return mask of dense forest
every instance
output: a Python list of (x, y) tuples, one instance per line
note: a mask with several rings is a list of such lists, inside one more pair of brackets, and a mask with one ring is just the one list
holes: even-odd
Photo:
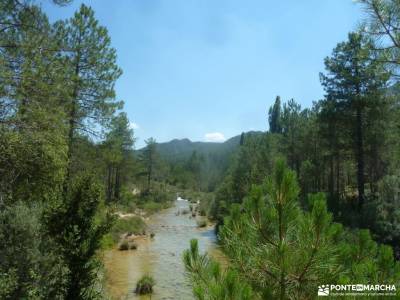
[[(103, 237), (108, 234), (115, 220), (113, 210), (115, 205), (133, 201), (132, 188), (140, 190), (133, 205), (146, 206), (150, 209), (160, 209), (168, 199), (165, 186), (153, 185), (154, 177), (151, 167), (155, 164), (153, 139), (148, 141), (149, 149), (139, 157), (133, 150), (135, 139), (126, 114), (122, 111), (123, 102), (116, 99), (114, 84), (122, 73), (116, 62), (116, 50), (112, 48), (107, 29), (99, 24), (91, 8), (83, 4), (72, 18), (51, 23), (38, 5), (31, 1), (6, 0), (0, 2), (0, 255), (0, 299), (93, 299), (102, 297), (102, 290), (98, 276), (101, 265), (97, 253), (101, 246)], [(70, 1), (54, 1), (54, 5), (66, 5)]]
[(282, 100), (278, 95), (270, 108), (266, 120), (270, 125), (267, 133), (256, 135), (242, 135), (242, 141), (223, 179), (215, 191), (215, 197), (209, 208), (209, 216), (217, 221), (220, 242), (231, 263), (226, 270), (206, 254), (199, 254), (197, 241), (193, 240), (189, 250), (185, 252), (184, 261), (193, 283), (197, 299), (308, 299), (316, 296), (316, 283), (350, 284), (356, 282), (368, 284), (379, 282), (398, 284), (400, 279), (400, 216), (399, 131), (400, 109), (398, 80), (400, 7), (397, 1), (359, 0), (368, 17), (358, 31), (349, 33), (347, 40), (339, 43), (325, 60), (325, 70), (319, 74), (326, 96), (308, 108), (303, 108), (294, 99)]
[[(398, 67), (400, 63), (400, 4), (394, 0), (359, 0), (367, 14), (362, 26), (337, 45), (325, 60), (325, 68), (319, 75), (326, 96), (305, 109), (293, 99), (282, 99), (278, 96), (265, 114), (266, 132), (245, 132), (222, 143), (192, 142), (186, 139), (160, 143), (149, 137), (144, 148), (135, 151), (135, 137), (122, 100), (117, 99), (114, 85), (122, 73), (107, 29), (100, 25), (91, 7), (82, 5), (70, 19), (51, 22), (36, 1), (4, 0), (0, 5), (0, 299), (100, 299), (105, 297), (99, 253), (115, 241), (110, 241), (125, 224), (115, 216), (120, 211), (153, 213), (171, 205), (177, 194), (201, 203), (201, 209), (216, 226), (218, 241), (229, 262), (228, 266), (222, 266), (206, 254), (199, 253), (198, 241), (193, 240), (183, 257), (196, 299), (313, 299), (320, 284), (396, 284), (400, 290), (400, 94)], [(54, 6), (69, 5), (69, 0), (52, 0)], [(136, 220), (135, 226), (142, 230), (140, 221)]]

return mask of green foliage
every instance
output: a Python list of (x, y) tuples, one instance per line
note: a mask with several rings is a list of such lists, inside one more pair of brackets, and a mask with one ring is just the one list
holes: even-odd
[(286, 154), (288, 163), (288, 165), (298, 173), (299, 173), (302, 148), (297, 146), (297, 141), (301, 140), (302, 136), (303, 122), (307, 119), (304, 114), (308, 111), (301, 111), (301, 105), (294, 100), (295, 99), (290, 99), (288, 102), (283, 104), (282, 119), (282, 133), (284, 137), (283, 142), (283, 150)]
[[(96, 272), (98, 264), (95, 255), (103, 235), (110, 228), (110, 217), (104, 215), (107, 209), (101, 206), (104, 187), (95, 181), (104, 181), (107, 162), (119, 167), (119, 175), (115, 181), (114, 196), (119, 199), (117, 190), (126, 186), (126, 173), (133, 160), (130, 150), (133, 140), (126, 114), (117, 115), (110, 125), (110, 120), (117, 108), (121, 108), (121, 103), (115, 100), (114, 85), (121, 72), (117, 66), (115, 50), (110, 47), (110, 39), (105, 28), (99, 25), (91, 9), (83, 5), (71, 20), (51, 23), (35, 1), (10, 1), (0, 2), (0, 217), (0, 257), (0, 299), (86, 299), (95, 297)], [(90, 140), (86, 135), (93, 133), (93, 128), (107, 130), (106, 147)], [(98, 174), (95, 180), (92, 176), (74, 176), (89, 169)], [(62, 0), (53, 3), (64, 4), (70, 1)]]
[(233, 207), (230, 215), (226, 219), (220, 233), (220, 238), (226, 252), (243, 274), (247, 275), (257, 291), (261, 291), (274, 297), (282, 299), (289, 298), (307, 298), (315, 293), (315, 282), (334, 282), (340, 267), (335, 257), (338, 251), (334, 243), (335, 229), (331, 222), (331, 216), (327, 213), (324, 197), (320, 194), (309, 197), (311, 212), (303, 213), (298, 205), (298, 198), (299, 189), (297, 185), (295, 174), (287, 169), (282, 161), (278, 162), (273, 175), (262, 186), (254, 186), (245, 200), (242, 209), (238, 206)]
[(169, 205), (165, 203), (156, 202), (152, 201), (145, 201), (143, 205), (143, 210), (149, 214), (153, 214), (159, 211), (164, 208), (167, 208)]
[(394, 284), (398, 282), (400, 278), (400, 263), (394, 259), (392, 247), (384, 245), (379, 245), (373, 241), (371, 236), (368, 230), (358, 230), (353, 233), (348, 231), (342, 232), (342, 235), (339, 240), (340, 252), (339, 256), (340, 262), (344, 267), (347, 272), (340, 275), (339, 282), (343, 283), (358, 282), (363, 282), (373, 284), (377, 282), (385, 282)]
[(72, 144), (77, 132), (91, 133), (90, 122), (88, 124), (88, 118), (95, 120), (98, 124), (103, 125), (110, 120), (115, 110), (121, 106), (120, 102), (115, 101), (115, 95), (114, 86), (116, 81), (122, 72), (116, 64), (116, 51), (111, 46), (111, 42), (106, 28), (99, 25), (95, 17), (92, 9), (82, 4), (79, 9), (71, 19), (65, 22), (57, 22), (55, 25), (57, 33), (57, 37), (63, 48), (70, 50), (65, 53), (66, 64), (66, 68), (68, 72), (68, 88), (70, 97), (65, 109), (68, 118), (69, 130), (68, 136), (69, 142), (69, 155), (71, 158), (72, 152)]
[(100, 241), (103, 236), (111, 226), (112, 219), (110, 215), (102, 216), (98, 216), (97, 213), (102, 197), (101, 188), (95, 181), (91, 175), (84, 174), (74, 179), (63, 200), (52, 207), (46, 214), (46, 224), (50, 235), (53, 236), (69, 269), (69, 274), (67, 282), (67, 288), (66, 299), (92, 299), (97, 296), (91, 288), (96, 279), (96, 271), (98, 267), (98, 262), (95, 257), (96, 250), (100, 249)]
[(379, 182), (376, 194), (372, 196), (365, 210), (365, 215), (370, 223), (370, 227), (373, 231), (373, 232), (379, 236), (381, 241), (396, 246), (400, 245), (400, 178), (397, 176), (386, 176)]
[[(361, 209), (365, 200), (365, 154), (368, 140), (367, 136), (371, 131), (367, 126), (367, 119), (371, 128), (375, 128), (374, 119), (381, 117), (379, 114), (375, 115), (373, 107), (386, 104), (380, 100), (382, 97), (381, 90), (386, 87), (389, 78), (389, 74), (381, 63), (376, 58), (372, 50), (375, 46), (369, 37), (360, 33), (350, 33), (346, 42), (339, 43), (333, 51), (332, 57), (325, 58), (325, 66), (328, 74), (321, 74), (321, 81), (327, 93), (327, 101), (333, 101), (338, 113), (342, 115), (341, 118), (344, 122), (344, 126), (351, 137), (349, 140), (350, 149), (354, 149), (354, 155), (357, 167), (357, 186), (359, 211)], [(376, 153), (374, 161), (378, 160), (379, 154)], [(372, 144), (377, 145), (377, 140)]]
[[(244, 141), (244, 136), (254, 134), (252, 133), (243, 133), (242, 136), (236, 136), (223, 143), (197, 142), (192, 142), (187, 139), (178, 140), (176, 139), (166, 143), (157, 143), (157, 151), (158, 157), (154, 172), (154, 179), (158, 181), (166, 181), (168, 184), (176, 186), (181, 189), (208, 192), (214, 191), (222, 179), (226, 170), (228, 169), (232, 155), (236, 152), (239, 147), (241, 140)], [(138, 150), (140, 156), (142, 155), (146, 148)]]
[(155, 280), (149, 275), (145, 275), (136, 283), (135, 293), (141, 295), (151, 294), (153, 291), (153, 287), (155, 284)]
[(18, 288), (18, 280), (15, 269), (9, 269), (8, 271), (0, 274), (0, 298), (3, 299), (12, 299), (13, 295)]
[(268, 114), (269, 127), (269, 131), (272, 133), (281, 133), (282, 129), (281, 124), (281, 103), (280, 96), (277, 96), (274, 105), (270, 107)]
[(231, 269), (221, 270), (220, 265), (213, 260), (206, 254), (199, 254), (198, 240), (191, 240), (190, 249), (185, 251), (183, 255), (184, 264), (193, 284), (193, 291), (196, 298), (200, 300), (218, 300), (223, 299), (242, 300), (259, 299), (249, 286), (237, 272)]
[(229, 207), (231, 203), (241, 203), (243, 199), (248, 192), (253, 184), (259, 184), (270, 172), (273, 168), (275, 160), (279, 158), (278, 149), (279, 136), (274, 134), (258, 135), (247, 134), (244, 144), (241, 146), (230, 167), (225, 178), (216, 192), (215, 200), (210, 209), (210, 213), (211, 217), (221, 222), (224, 216), (228, 213)]
[(113, 200), (117, 201), (121, 200), (121, 190), (123, 185), (130, 179), (128, 176), (129, 172), (132, 172), (133, 163), (132, 154), (132, 148), (134, 144), (133, 131), (130, 127), (129, 121), (125, 113), (121, 113), (112, 119), (109, 132), (106, 134), (106, 138), (102, 145), (103, 149), (103, 154), (106, 165), (107, 172), (106, 179), (107, 183), (106, 190), (106, 198), (108, 202)]
[(127, 233), (139, 234), (143, 234), (146, 230), (146, 224), (141, 217), (135, 216), (131, 217), (125, 218), (120, 218), (116, 220), (112, 227), (110, 231), (111, 236), (115, 244), (116, 243), (120, 240), (121, 235)]
[(113, 237), (110, 233), (108, 233), (104, 235), (100, 241), (100, 248), (101, 250), (105, 250), (112, 249), (115, 245), (115, 241)]
[(60, 99), (67, 96), (62, 84), (63, 77), (62, 62), (52, 51), (42, 51), (38, 49), (51, 49), (58, 46), (47, 18), (38, 7), (25, 2), (15, 1), (3, 1), (0, 5), (0, 78), (0, 180), (0, 196), (5, 200), (12, 198), (37, 200), (54, 197), (54, 190), (63, 182), (66, 150), (66, 144), (62, 134), (66, 131), (63, 121), (63, 109), (59, 105)]
[(63, 261), (56, 251), (55, 245), (51, 238), (46, 235), (43, 226), (40, 221), (42, 210), (41, 206), (37, 204), (33, 204), (27, 205), (20, 201), (9, 206), (0, 212), (0, 258), (0, 299), (21, 299), (25, 298), (44, 299), (58, 299), (63, 298), (66, 287), (66, 277), (68, 270)]
[[(253, 186), (242, 205), (236, 204), (231, 206), (230, 214), (225, 218), (223, 227), (219, 232), (220, 241), (231, 263), (227, 272), (240, 272), (232, 277), (238, 276), (238, 291), (232, 291), (231, 299), (242, 299), (240, 287), (250, 285), (253, 292), (252, 299), (305, 299), (314, 298), (317, 285), (323, 282), (348, 284), (356, 282), (369, 283), (383, 282), (394, 283), (398, 282), (400, 274), (400, 263), (395, 261), (392, 250), (389, 246), (375, 244), (368, 230), (357, 230), (353, 232), (346, 230), (339, 224), (332, 222), (332, 215), (328, 213), (324, 193), (314, 194), (308, 197), (308, 211), (303, 211), (299, 206), (299, 189), (294, 172), (289, 170), (282, 161), (278, 161), (273, 173), (262, 185)], [(219, 274), (220, 266), (204, 255), (199, 255), (196, 241), (192, 241), (191, 248), (184, 253), (184, 261), (193, 283), (195, 294), (198, 299), (225, 299), (225, 294), (215, 294), (225, 289), (225, 283), (215, 279), (215, 274)]]
[[(363, 32), (349, 34), (348, 40), (339, 44), (325, 61), (326, 71), (320, 78), (327, 95), (308, 109), (304, 109), (292, 99), (283, 104), (278, 96), (269, 111), (270, 133), (244, 133), (223, 143), (193, 143), (187, 140), (158, 144), (151, 138), (138, 161), (132, 149), (134, 139), (126, 113), (115, 114), (123, 102), (116, 101), (114, 86), (121, 72), (116, 63), (116, 53), (106, 29), (99, 25), (91, 8), (82, 5), (71, 19), (51, 24), (36, 1), (0, 1), (0, 238), (0, 299), (90, 299), (98, 296), (95, 286), (99, 263), (95, 254), (100, 247), (110, 246), (122, 232), (141, 232), (145, 226), (141, 218), (121, 219), (113, 226), (102, 201), (104, 197), (115, 206), (132, 212), (139, 208), (150, 214), (169, 206), (177, 191), (170, 184), (185, 190), (192, 203), (201, 200), (198, 212), (225, 223), (220, 238), (233, 264), (225, 271), (206, 256), (200, 255), (194, 241), (190, 251), (185, 254), (186, 265), (192, 277), (196, 296), (200, 299), (312, 298), (313, 280), (337, 282), (399, 282), (399, 264), (394, 260), (392, 247), (377, 244), (373, 239), (390, 244), (399, 254), (399, 182), (397, 172), (400, 165), (398, 79), (400, 23), (398, 1), (359, 0), (369, 12)], [(345, 229), (331, 221), (322, 193), (308, 197), (308, 193), (327, 191), (329, 208), (337, 219), (353, 226), (367, 226), (373, 233), (372, 237), (367, 230)], [(280, 162), (273, 173), (275, 163), (282, 156), (299, 177), (299, 189), (293, 172), (286, 170)], [(69, 0), (53, 0), (58, 5), (68, 4)], [(89, 169), (97, 176), (79, 175)], [(104, 136), (89, 138), (101, 129)]]
[[(397, 72), (397, 66), (400, 62), (399, 58), (400, 38), (400, 13), (399, 15), (400, 6), (399, 2), (395, 0), (387, 0), (383, 1), (375, 0), (358, 0), (358, 2), (362, 4), (363, 8), (367, 13), (363, 30), (372, 38), (379, 42), (380, 47), (373, 49), (378, 53), (380, 62), (386, 65), (396, 76)], [(386, 43), (381, 43), (383, 39)]]
[(18, 199), (24, 199), (34, 201), (51, 199), (61, 186), (64, 180), (66, 161), (66, 146), (65, 142), (60, 135), (55, 133), (54, 130), (36, 132), (38, 131), (24, 130), (19, 132), (0, 127), (0, 163), (2, 166), (0, 169), (0, 183), (1, 187), (0, 196), (2, 193), (4, 201), (11, 198)]
[(151, 138), (150, 138), (145, 141), (146, 145), (146, 146), (143, 152), (141, 153), (140, 160), (144, 168), (143, 176), (144, 175), (145, 175), (147, 180), (146, 193), (150, 193), (151, 191), (151, 184), (153, 179), (154, 173), (155, 164), (157, 163), (158, 158), (156, 150), (156, 143), (155, 139)]

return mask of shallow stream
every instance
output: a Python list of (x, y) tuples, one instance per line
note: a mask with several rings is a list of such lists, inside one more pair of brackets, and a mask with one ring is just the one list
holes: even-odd
[(113, 299), (150, 299), (150, 296), (136, 296), (134, 292), (137, 281), (145, 274), (151, 275), (155, 280), (154, 292), (151, 297), (152, 300), (163, 299), (175, 299), (189, 300), (194, 299), (189, 281), (186, 275), (182, 259), (182, 252), (189, 248), (190, 240), (194, 238), (199, 240), (200, 252), (206, 251), (215, 259), (223, 261), (223, 255), (216, 243), (216, 236), (213, 227), (197, 228), (196, 219), (189, 214), (176, 215), (177, 211), (189, 210), (189, 202), (182, 200), (177, 200), (174, 206), (155, 215), (148, 221), (148, 231), (156, 233), (153, 239), (148, 238), (138, 239), (138, 250), (120, 251), (115, 249), (108, 251), (104, 254), (104, 262), (106, 270), (107, 286), (108, 292)]

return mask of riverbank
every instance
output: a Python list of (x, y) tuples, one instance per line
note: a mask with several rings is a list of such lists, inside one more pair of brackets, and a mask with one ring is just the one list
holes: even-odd
[(189, 247), (190, 240), (194, 238), (199, 240), (201, 251), (206, 251), (217, 259), (222, 260), (223, 256), (217, 245), (213, 225), (199, 228), (197, 224), (198, 219), (190, 214), (177, 214), (178, 211), (190, 210), (189, 201), (175, 201), (173, 206), (148, 217), (146, 224), (148, 232), (152, 232), (156, 235), (152, 239), (149, 234), (135, 238), (137, 250), (119, 251), (117, 247), (104, 251), (103, 258), (105, 269), (106, 290), (112, 299), (149, 299), (145, 296), (137, 296), (133, 293), (137, 281), (145, 274), (151, 275), (156, 282), (152, 299), (193, 299), (191, 284), (186, 277), (182, 257), (183, 251)]
[(144, 205), (142, 204), (138, 208), (137, 202), (133, 200), (124, 204), (117, 204), (109, 208), (109, 212), (114, 215), (116, 219), (109, 232), (102, 238), (101, 245), (101, 249), (104, 250), (111, 249), (117, 245), (120, 245), (125, 239), (129, 241), (143, 235), (149, 234), (146, 222), (149, 220), (152, 215), (162, 210), (173, 206), (173, 201), (165, 201), (161, 203), (150, 202)]

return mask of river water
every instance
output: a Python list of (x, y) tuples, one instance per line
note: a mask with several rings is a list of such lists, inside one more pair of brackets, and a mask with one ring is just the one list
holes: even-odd
[[(189, 203), (184, 200), (177, 200), (174, 207), (162, 211), (151, 218), (148, 223), (150, 232), (155, 232), (154, 239), (146, 238), (137, 241), (139, 246), (137, 250), (121, 251), (115, 249), (108, 251), (104, 254), (104, 261), (106, 272), (106, 283), (108, 292), (112, 299), (175, 299), (189, 300), (193, 299), (192, 288), (186, 275), (182, 258), (183, 251), (189, 248), (190, 240), (194, 238), (199, 240), (199, 247), (201, 252), (207, 251), (214, 258), (223, 262), (224, 258), (216, 243), (216, 237), (213, 227), (197, 228), (196, 219), (187, 214), (177, 216), (175, 212), (189, 209)], [(152, 296), (137, 296), (134, 292), (137, 281), (145, 274), (151, 275), (156, 282)]]

